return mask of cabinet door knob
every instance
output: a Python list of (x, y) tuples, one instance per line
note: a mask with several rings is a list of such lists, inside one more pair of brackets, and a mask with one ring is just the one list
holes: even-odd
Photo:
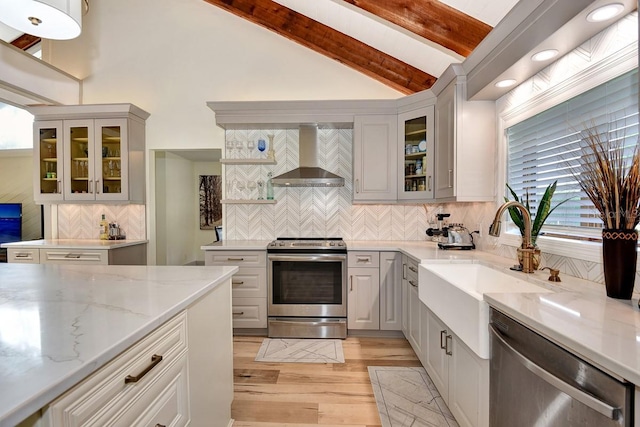
[(353, 291), (353, 275), (351, 275), (350, 278), (350, 291)]
[(432, 178), (430, 175), (428, 178), (428, 191), (431, 191), (432, 189)]
[(360, 193), (360, 186), (359, 179), (356, 179), (356, 193)]

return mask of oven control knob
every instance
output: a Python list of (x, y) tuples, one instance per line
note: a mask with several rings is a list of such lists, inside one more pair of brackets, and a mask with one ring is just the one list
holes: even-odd
[(343, 242), (339, 242), (338, 245), (339, 246), (344, 246), (344, 243)]
[(330, 246), (335, 246), (335, 242), (330, 242)]
[(281, 247), (285, 245), (285, 243), (283, 242), (279, 242), (279, 246), (281, 246)]

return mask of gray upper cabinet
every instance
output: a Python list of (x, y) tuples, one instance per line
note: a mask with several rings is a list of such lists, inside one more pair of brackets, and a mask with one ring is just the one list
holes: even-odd
[(435, 152), (435, 198), (439, 200), (462, 201), (494, 201), (495, 172), (496, 130), (495, 102), (490, 101), (466, 101), (466, 84), (463, 77), (457, 77), (437, 95), (435, 114), (436, 129)]
[(371, 115), (355, 116), (354, 121), (353, 166), (353, 202), (395, 202), (397, 198), (397, 146), (397, 115), (388, 115)]
[(37, 203), (94, 202), (143, 203), (145, 199), (145, 121), (149, 114), (130, 104), (107, 104), (103, 105), (41, 106), (29, 108), (34, 117), (34, 198)]

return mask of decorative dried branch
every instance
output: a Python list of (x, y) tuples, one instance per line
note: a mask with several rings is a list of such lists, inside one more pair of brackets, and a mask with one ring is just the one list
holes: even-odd
[(569, 165), (569, 169), (573, 176), (599, 212), (606, 229), (621, 229), (632, 230), (637, 226), (640, 219), (639, 213), (640, 203), (640, 153), (637, 142), (634, 146), (625, 145), (626, 137), (617, 135), (611, 137), (608, 132), (600, 133), (594, 123), (580, 132), (581, 141), (580, 146), (581, 155), (576, 166)]

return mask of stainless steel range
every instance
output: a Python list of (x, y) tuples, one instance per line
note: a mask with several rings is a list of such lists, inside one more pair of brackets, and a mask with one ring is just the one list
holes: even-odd
[(267, 246), (268, 262), (268, 337), (325, 338), (346, 338), (347, 332), (347, 247), (341, 238), (278, 238)]

